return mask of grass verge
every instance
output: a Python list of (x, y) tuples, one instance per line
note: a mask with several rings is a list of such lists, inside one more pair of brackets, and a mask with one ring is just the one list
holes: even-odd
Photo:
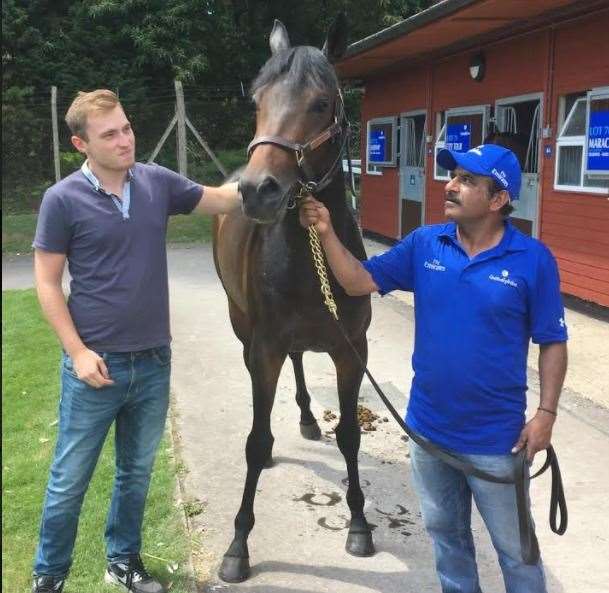
[(3, 214), (2, 219), (2, 255), (27, 253), (31, 252), (31, 244), (33, 240), (36, 226), (37, 216), (36, 212), (26, 214)]
[[(33, 290), (2, 292), (2, 508), (2, 593), (25, 593), (30, 591), (32, 561), (37, 543), (39, 523), (48, 473), (57, 433), (57, 416), (59, 381), (58, 366), (60, 351), (56, 338), (41, 316)], [(188, 571), (188, 539), (180, 512), (173, 502), (176, 489), (176, 467), (169, 436), (166, 435), (160, 447), (152, 478), (143, 531), (143, 558), (148, 568), (166, 584), (172, 582), (171, 593), (189, 593), (190, 589)], [(113, 434), (109, 435), (83, 505), (72, 569), (64, 593), (112, 593), (117, 589), (103, 584), (105, 557), (103, 537), (105, 518), (109, 505), (114, 469)]]

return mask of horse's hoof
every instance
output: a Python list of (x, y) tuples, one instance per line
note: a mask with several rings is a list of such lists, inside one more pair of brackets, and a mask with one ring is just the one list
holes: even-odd
[(250, 571), (249, 560), (247, 557), (224, 556), (219, 572), (219, 576), (223, 581), (231, 583), (236, 583), (245, 581), (249, 576)]
[(349, 532), (348, 535), (346, 545), (346, 550), (349, 554), (360, 557), (368, 557), (374, 555), (375, 551), (371, 531), (365, 532)]
[(300, 430), (302, 437), (308, 440), (319, 440), (321, 437), (321, 431), (316, 421), (306, 424), (300, 423)]
[(274, 463), (272, 455), (268, 457), (263, 466), (265, 469), (272, 468), (274, 465)]

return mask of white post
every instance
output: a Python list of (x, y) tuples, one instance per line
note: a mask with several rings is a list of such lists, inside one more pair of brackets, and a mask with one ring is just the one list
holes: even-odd
[(52, 127), (53, 147), (55, 178), (58, 183), (61, 179), (60, 165), (59, 146), (58, 127), (57, 110), (57, 87), (52, 85), (51, 92)]
[(177, 146), (178, 168), (181, 175), (186, 176), (187, 174), (186, 126), (186, 119), (184, 99), (183, 89), (181, 81), (176, 80), (174, 83), (176, 95), (177, 134)]

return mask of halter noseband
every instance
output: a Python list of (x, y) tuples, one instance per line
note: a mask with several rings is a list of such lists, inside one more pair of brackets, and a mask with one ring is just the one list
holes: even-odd
[[(330, 182), (341, 160), (343, 150), (349, 134), (349, 123), (346, 118), (342, 95), (339, 89), (337, 97), (333, 119), (333, 123), (313, 139), (304, 144), (292, 142), (280, 136), (267, 135), (254, 138), (247, 148), (248, 159), (259, 144), (272, 144), (295, 152), (296, 162), (300, 172), (300, 177), (297, 181), (302, 190), (312, 193), (317, 193), (326, 187)], [(307, 156), (328, 141), (333, 140), (340, 135), (341, 138), (341, 146), (335, 161), (325, 174), (317, 180), (314, 172), (307, 160)]]

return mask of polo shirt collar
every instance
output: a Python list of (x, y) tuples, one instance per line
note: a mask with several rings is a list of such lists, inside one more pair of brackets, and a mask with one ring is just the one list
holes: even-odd
[[(508, 252), (522, 251), (527, 249), (525, 238), (521, 233), (517, 231), (508, 218), (504, 223), (504, 234), (501, 239), (500, 243), (485, 253), (500, 256)], [(438, 236), (439, 238), (452, 243), (462, 249), (457, 236), (457, 226), (455, 222), (446, 223), (444, 230)]]
[(86, 160), (81, 167), (81, 170), (84, 175), (93, 186), (95, 190), (102, 193), (111, 198), (112, 201), (122, 216), (123, 220), (128, 220), (130, 216), (129, 212), (130, 208), (131, 194), (131, 181), (133, 178), (133, 171), (131, 167), (128, 171), (123, 188), (123, 195), (120, 201), (115, 195), (108, 192), (102, 187), (100, 182), (88, 165), (88, 160)]
[[(103, 189), (100, 182), (90, 168), (88, 164), (88, 159), (84, 161), (81, 167), (81, 171), (94, 187), (96, 191)], [(127, 174), (126, 181), (124, 182), (129, 183), (133, 178), (133, 169), (129, 167)]]

